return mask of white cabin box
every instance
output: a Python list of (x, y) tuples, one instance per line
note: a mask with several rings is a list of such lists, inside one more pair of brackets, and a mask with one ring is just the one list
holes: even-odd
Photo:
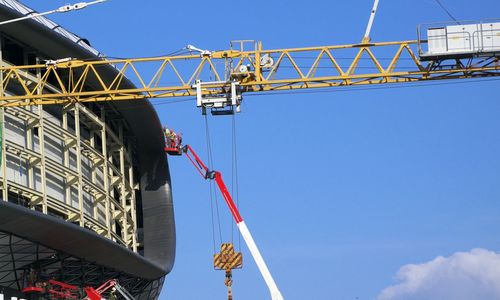
[(430, 28), (427, 30), (428, 48), (428, 55), (445, 54), (470, 54), (479, 53), (500, 52), (500, 23), (479, 23), (477, 24), (451, 25), (452, 26)]

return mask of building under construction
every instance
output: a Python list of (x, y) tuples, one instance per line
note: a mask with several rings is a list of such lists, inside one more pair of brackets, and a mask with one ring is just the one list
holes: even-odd
[[(245, 93), (291, 92), (307, 89), (414, 83), (500, 76), (500, 21), (463, 22), (459, 24), (431, 24), (419, 26), (417, 39), (391, 42), (371, 42), (370, 34), (379, 1), (375, 0), (366, 31), (360, 43), (355, 44), (264, 50), (261, 42), (245, 40), (232, 42), (229, 50), (211, 51), (189, 45), (171, 55), (145, 58), (107, 59), (91, 46), (89, 41), (69, 32), (14, 0), (0, 0), (0, 21), (25, 17), (24, 21), (0, 25), (0, 90), (0, 126), (1, 140), (0, 187), (2, 198), (0, 204), (0, 296), (26, 297), (23, 292), (31, 292), (34, 298), (48, 291), (56, 295), (55, 299), (101, 299), (102, 292), (110, 288), (124, 289), (125, 299), (157, 299), (165, 277), (172, 268), (175, 254), (175, 231), (169, 173), (166, 153), (189, 158), (203, 179), (215, 181), (247, 247), (274, 300), (284, 299), (220, 173), (206, 166), (189, 145), (182, 145), (182, 137), (166, 129), (166, 140), (157, 114), (147, 99), (193, 96), (203, 114), (226, 115), (239, 112)], [(232, 299), (232, 270), (242, 266), (242, 254), (235, 252), (232, 243), (223, 243), (219, 254), (214, 254), (214, 268), (225, 270), (228, 299)], [(69, 294), (98, 286), (94, 297)], [(84, 7), (87, 3), (83, 2), (61, 8), (63, 12)], [(341, 66), (338, 61), (347, 54), (347, 66)], [(38, 285), (52, 282), (56, 288), (50, 289)], [(311, 58), (309, 62), (297, 63), (304, 57)], [(390, 56), (383, 64), (381, 54)]]
[[(175, 253), (175, 233), (168, 165), (163, 151), (164, 141), (161, 124), (155, 111), (147, 99), (133, 102), (78, 104), (1, 108), (1, 156), (0, 185), (2, 200), (0, 205), (0, 290), (7, 296), (23, 297), (21, 291), (26, 286), (27, 274), (36, 272), (42, 276), (78, 286), (97, 286), (111, 278), (115, 279), (137, 299), (157, 299), (166, 274), (172, 269)], [(43, 17), (37, 17), (0, 27), (1, 59), (2, 66), (42, 63), (64, 57), (98, 60), (101, 54), (90, 45), (89, 41), (72, 33)], [(1, 0), (0, 5), (0, 21), (12, 19), (34, 13), (31, 9), (14, 0)], [(23, 81), (26, 86), (35, 86), (41, 78), (40, 72), (32, 69)], [(110, 65), (103, 65), (99, 70), (110, 78), (116, 75), (117, 69)], [(25, 87), (15, 84), (4, 91), (6, 95), (15, 95)], [(96, 81), (86, 83), (85, 89), (92, 89)], [(132, 83), (124, 79), (121, 85), (133, 87)], [(47, 79), (49, 83), (58, 81), (56, 77)]]

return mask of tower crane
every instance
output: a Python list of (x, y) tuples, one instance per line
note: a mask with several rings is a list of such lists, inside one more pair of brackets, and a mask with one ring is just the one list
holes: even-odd
[[(85, 60), (70, 58), (63, 58), (34, 65), (17, 66), (7, 65), (0, 66), (0, 108), (21, 106), (82, 103), (106, 101), (123, 101), (165, 98), (195, 97), (197, 106), (205, 113), (209, 110), (214, 114), (231, 114), (239, 111), (244, 95), (285, 91), (289, 92), (317, 88), (338, 88), (352, 86), (383, 85), (490, 77), (500, 75), (500, 23), (477, 22), (457, 28), (452, 26), (436, 27), (419, 27), (418, 39), (401, 41), (371, 42), (370, 34), (379, 1), (375, 0), (365, 34), (361, 42), (352, 44), (274, 49), (265, 49), (259, 41), (232, 41), (229, 50), (213, 51), (189, 45), (180, 54), (142, 58)], [(218, 184), (270, 290), (272, 299), (276, 300), (282, 297), (242, 219), (235, 207), (219, 173), (208, 169), (189, 146), (183, 149), (205, 179), (214, 179)], [(339, 52), (349, 52), (354, 57), (345, 65), (341, 66)], [(103, 68), (110, 65), (117, 70), (112, 78), (104, 74)], [(367, 61), (372, 67), (367, 69), (359, 66)], [(380, 55), (390, 56), (385, 65)], [(7, 90), (17, 92), (14, 94), (5, 94)], [(131, 80), (135, 85), (130, 85), (127, 80)]]
[[(186, 53), (179, 55), (143, 58), (86, 60), (67, 58), (48, 61), (44, 64), (0, 67), (0, 90), (18, 90), (15, 95), (1, 94), (0, 107), (58, 104), (167, 98), (196, 97), (197, 106), (204, 110), (209, 109), (216, 113), (225, 113), (227, 108), (239, 109), (243, 95), (320, 88), (337, 88), (351, 86), (383, 85), (500, 76), (499, 56), (500, 52), (500, 26), (496, 23), (488, 24), (477, 22), (472, 31), (446, 32), (447, 27), (437, 30), (429, 28), (426, 36), (421, 27), (418, 39), (405, 41), (373, 42), (365, 35), (362, 43), (264, 50), (261, 42), (251, 41), (232, 41), (230, 49), (219, 51), (202, 50), (190, 45), (184, 49)], [(118, 72), (111, 78), (105, 75), (103, 66), (113, 65)], [(354, 56), (345, 66), (338, 63), (346, 51)], [(451, 42), (467, 45), (460, 48), (447, 48)], [(469, 35), (482, 36), (481, 40), (464, 38)], [(360, 67), (360, 63), (370, 63), (370, 68)], [(134, 82), (135, 86), (126, 83), (126, 78)], [(247, 50), (248, 44), (253, 49)]]

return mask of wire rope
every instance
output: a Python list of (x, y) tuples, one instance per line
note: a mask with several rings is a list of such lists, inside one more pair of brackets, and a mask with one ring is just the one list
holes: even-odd
[(459, 21), (454, 17), (448, 9), (444, 6), (440, 0), (435, 0), (435, 1), (445, 12), (448, 16), (458, 24), (460, 25)]
[(448, 81), (443, 81), (430, 83), (426, 82), (409, 82), (403, 85), (392, 85), (386, 84), (386, 86), (373, 86), (369, 87), (365, 86), (364, 87), (356, 86), (346, 86), (342, 89), (320, 88), (312, 90), (279, 91), (259, 92), (260, 93), (250, 92), (246, 95), (249, 96), (255, 97), (258, 96), (267, 96), (271, 95), (275, 96), (279, 95), (298, 94), (313, 94), (328, 93), (351, 92), (359, 91), (376, 90), (380, 90), (399, 89), (420, 87), (424, 86), (451, 85), (470, 83), (482, 82), (499, 81), (500, 78), (491, 78), (487, 79), (481, 78), (482, 79), (472, 80), (473, 79), (458, 81), (452, 81), (449, 78)]
[[(438, 82), (410, 82), (399, 85), (393, 85), (387, 84), (383, 86), (342, 86), (342, 89), (321, 88), (309, 90), (279, 91), (260, 92), (256, 93), (250, 92), (246, 95), (252, 97), (261, 96), (273, 96), (293, 94), (313, 94), (328, 93), (351, 92), (375, 90), (379, 90), (400, 89), (420, 87), (442, 85), (451, 85), (464, 84), (488, 82), (500, 81), (500, 78), (483, 78), (462, 80), (456, 81), (446, 80)], [(157, 107), (187, 102), (195, 100), (194, 98), (188, 97), (190, 98), (176, 99), (159, 99), (161, 98), (150, 99), (152, 106)], [(144, 104), (139, 104), (135, 105), (131, 105), (127, 107), (120, 108), (120, 111), (129, 111), (144, 107)], [(54, 117), (44, 116), (44, 119), (60, 120), (58, 117)], [(113, 109), (104, 108), (104, 113), (113, 112)]]
[[(222, 243), (222, 234), (220, 218), (219, 207), (217, 193), (212, 180), (209, 181), (210, 191), (211, 214), (212, 220), (212, 225), (213, 243), (214, 253), (216, 253), (215, 223), (214, 218), (217, 220), (218, 230), (220, 242)], [(213, 170), (213, 158), (211, 146), (211, 142), (209, 126), (208, 119), (205, 114), (205, 122), (206, 136), (208, 159), (208, 166), (210, 171)], [(215, 218), (214, 216), (214, 210), (215, 211)], [(215, 210), (213, 209), (215, 205)]]
[[(231, 126), (231, 131), (230, 135), (231, 143), (231, 194), (234, 200), (235, 177), (235, 173), (234, 148), (234, 128), (235, 127)], [(234, 245), (234, 225), (232, 221), (231, 224), (231, 241)], [(231, 118), (234, 119), (234, 113)]]
[[(235, 183), (233, 186), (235, 186), (235, 193), (232, 192), (233, 195), (235, 195), (237, 209), (239, 210), (240, 208), (239, 193), (239, 184), (238, 167), (237, 144), (236, 120), (236, 118), (234, 114), (232, 116), (232, 153), (233, 171)], [(238, 231), (238, 251), (241, 252), (241, 233), (240, 235)]]
[[(272, 95), (274, 96), (286, 94), (330, 93), (363, 91), (372, 90), (378, 90), (401, 89), (426, 86), (447, 85), (465, 84), (500, 81), (499, 77), (494, 78), (479, 78), (473, 79), (467, 78), (466, 80), (452, 81), (451, 79), (447, 79), (437, 82), (414, 82), (402, 83), (402, 85), (394, 85), (386, 84), (382, 86), (363, 86), (365, 87), (357, 86), (338, 86), (343, 89), (320, 88), (309, 90), (280, 91), (258, 92), (250, 92), (246, 95), (251, 97)], [(176, 99), (168, 98), (157, 98), (149, 99), (152, 106), (157, 107), (187, 102), (196, 100), (190, 96), (189, 98)], [(139, 104), (135, 105), (130, 105), (127, 107), (120, 108), (120, 111), (129, 111), (144, 107), (144, 104)], [(48, 117), (48, 116), (43, 119), (50, 119), (59, 120), (59, 117)], [(104, 112), (113, 112), (113, 109), (104, 108)], [(114, 102), (112, 101), (101, 101), (104, 102)]]

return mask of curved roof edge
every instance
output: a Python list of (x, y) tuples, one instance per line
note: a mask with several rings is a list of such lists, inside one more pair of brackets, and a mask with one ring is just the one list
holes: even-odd
[[(151, 103), (147, 100), (134, 100), (132, 101), (120, 101), (113, 104), (116, 108), (128, 122), (137, 140), (138, 159), (141, 182), (142, 193), (144, 229), (144, 258), (151, 263), (162, 269), (167, 273), (172, 269), (175, 257), (175, 247), (176, 239), (172, 197), (170, 185), (170, 177), (167, 160), (164, 150), (164, 140), (161, 123)], [(98, 54), (79, 43), (35, 20), (31, 19), (2, 26), (0, 30), (39, 51), (54, 59), (68, 57), (101, 59)], [(16, 18), (22, 16), (22, 12), (9, 6), (3, 5), (7, 0), (0, 0), (0, 21)], [(113, 66), (109, 65), (102, 70), (104, 77), (111, 78), (117, 74), (117, 70)], [(131, 257), (138, 256), (133, 251), (123, 248)], [(134, 86), (131, 82), (127, 80), (124, 85)], [(105, 239), (97, 234), (95, 239)], [(19, 2), (12, 0), (7, 2)], [(122, 267), (126, 269), (126, 264)]]
[(123, 247), (112, 241), (101, 237), (91, 230), (83, 228), (79, 226), (44, 214), (40, 212), (31, 210), (18, 205), (3, 201), (0, 201), (0, 231), (8, 232), (31, 241), (39, 243), (50, 248), (59, 250), (74, 256), (84, 258), (89, 261), (111, 268), (119, 270), (138, 277), (150, 279), (156, 279), (166, 274), (164, 270), (143, 257), (130, 251)]

